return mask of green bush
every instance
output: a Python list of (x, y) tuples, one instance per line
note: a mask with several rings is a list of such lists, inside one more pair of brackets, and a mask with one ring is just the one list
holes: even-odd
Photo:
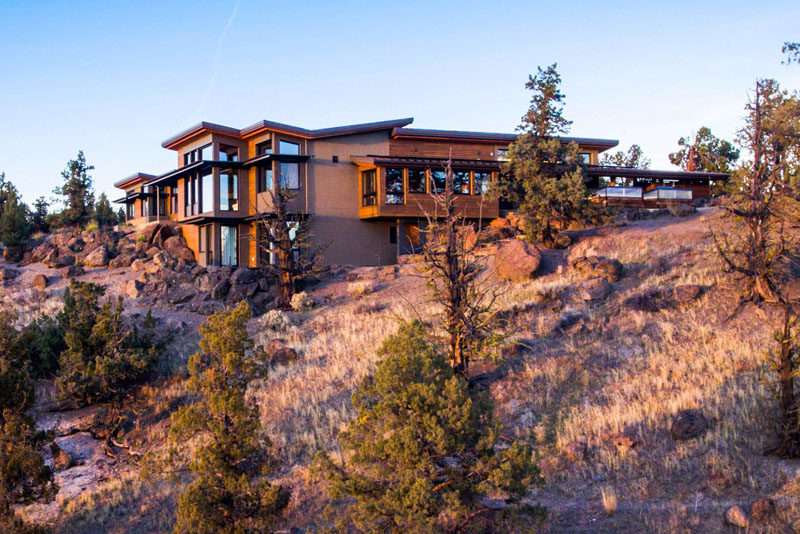
[(145, 377), (151, 370), (157, 360), (161, 344), (155, 341), (155, 321), (149, 311), (145, 319), (140, 324), (126, 325), (123, 316), (123, 300), (120, 296), (115, 304), (109, 301), (99, 307), (98, 300), (105, 292), (104, 288), (95, 284), (72, 280), (64, 295), (64, 309), (56, 318), (64, 333), (65, 349), (59, 357), (59, 371), (55, 381), (59, 398), (72, 400), (75, 405), (87, 404), (112, 398), (126, 390), (129, 385)]
[(352, 397), (358, 415), (339, 436), (347, 463), (338, 464), (324, 453), (318, 453), (313, 470), (326, 480), (332, 497), (339, 500), (335, 515), (335, 530), (346, 532), (410, 532), (467, 531), (491, 528), (495, 531), (506, 531), (513, 519), (531, 523), (543, 518), (543, 508), (513, 506), (488, 518), (479, 501), (488, 492), (504, 494), (510, 503), (525, 496), (529, 488), (541, 481), (530, 447), (516, 442), (499, 451), (499, 428), (488, 393), (471, 388), (465, 379), (453, 370), (442, 353), (429, 342), (423, 325), (419, 321), (401, 326), (399, 332), (384, 343), (380, 353), (383, 358), (373, 376), (366, 378)]
[(63, 330), (56, 320), (47, 316), (41, 316), (32, 322), (23, 329), (21, 349), (24, 353), (27, 364), (32, 378), (52, 378), (59, 369), (59, 359), (61, 354), (66, 347)]
[(96, 222), (92, 222), (88, 224), (87, 224), (85, 228), (85, 231), (94, 231), (98, 229), (99, 227), (98, 223)]

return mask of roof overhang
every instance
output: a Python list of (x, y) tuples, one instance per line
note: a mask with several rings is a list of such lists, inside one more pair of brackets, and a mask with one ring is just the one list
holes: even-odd
[(682, 171), (641, 169), (629, 167), (603, 166), (601, 165), (590, 165), (585, 167), (587, 175), (595, 177), (605, 176), (614, 177), (651, 178), (674, 180), (698, 180), (727, 181), (730, 176), (728, 173), (704, 172), (696, 171)]
[[(467, 131), (422, 129), (400, 127), (393, 130), (392, 137), (396, 139), (419, 139), (453, 141), (462, 141), (466, 140), (474, 142), (497, 143), (510, 144), (518, 139), (518, 134)], [(581, 146), (606, 150), (618, 146), (619, 140), (596, 138), (577, 137), (559, 136), (560, 140), (565, 143), (576, 142)]]
[(113, 184), (115, 188), (123, 188), (147, 181), (156, 177), (157, 176), (149, 174), (143, 173), (136, 173), (116, 182)]
[(478, 170), (482, 169), (492, 171), (496, 171), (501, 169), (503, 162), (495, 160), (472, 159), (456, 158), (446, 158), (399, 156), (368, 155), (366, 156), (357, 156), (351, 157), (351, 162), (357, 165), (372, 165), (385, 167), (388, 166), (398, 166), (420, 168), (445, 168), (449, 160), (454, 169), (463, 169)]
[(206, 160), (199, 161), (172, 171), (170, 171), (157, 177), (147, 183), (148, 186), (167, 185), (181, 177), (197, 172), (201, 172), (210, 168), (216, 168), (235, 169), (241, 167), (241, 163), (237, 162), (221, 161), (211, 161)]
[(272, 154), (271, 154), (263, 154), (242, 162), (240, 167), (247, 168), (254, 166), (264, 166), (274, 161), (293, 163), (301, 163), (306, 161), (311, 158), (311, 155)]

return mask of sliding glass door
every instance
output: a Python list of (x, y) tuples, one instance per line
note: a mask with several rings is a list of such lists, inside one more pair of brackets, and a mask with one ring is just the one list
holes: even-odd
[(221, 226), (221, 264), (234, 266), (238, 265), (238, 227), (234, 226)]

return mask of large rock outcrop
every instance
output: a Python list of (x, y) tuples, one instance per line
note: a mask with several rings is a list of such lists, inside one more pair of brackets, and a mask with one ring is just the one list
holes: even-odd
[(495, 269), (498, 277), (517, 283), (528, 281), (534, 278), (541, 264), (541, 254), (535, 246), (521, 239), (511, 239), (500, 244), (495, 255)]

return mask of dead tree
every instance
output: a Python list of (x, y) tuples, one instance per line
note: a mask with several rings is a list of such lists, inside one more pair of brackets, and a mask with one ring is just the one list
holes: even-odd
[(478, 233), (457, 210), (454, 191), (452, 161), (448, 160), (445, 170), (445, 187), (443, 191), (432, 193), (434, 208), (433, 213), (426, 213), (427, 225), (424, 231), (425, 238), (422, 252), (428, 268), (427, 276), (433, 299), (443, 310), (443, 327), (446, 332), (449, 358), (454, 369), (467, 376), (470, 361), (483, 354), (501, 340), (498, 332), (501, 327), (495, 304), (500, 292), (484, 275), (486, 268), (486, 257), (480, 258), (474, 254), (479, 242), (480, 217), (478, 223)]
[(256, 222), (261, 231), (256, 233), (256, 245), (262, 257), (275, 255), (273, 266), (277, 275), (278, 283), (277, 307), (288, 308), (294, 295), (303, 279), (319, 275), (324, 269), (320, 263), (321, 255), (326, 247), (322, 246), (313, 249), (311, 241), (310, 219), (308, 215), (291, 213), (289, 207), (295, 196), (294, 192), (278, 183), (268, 191), (271, 200), (272, 210), (259, 216)]

